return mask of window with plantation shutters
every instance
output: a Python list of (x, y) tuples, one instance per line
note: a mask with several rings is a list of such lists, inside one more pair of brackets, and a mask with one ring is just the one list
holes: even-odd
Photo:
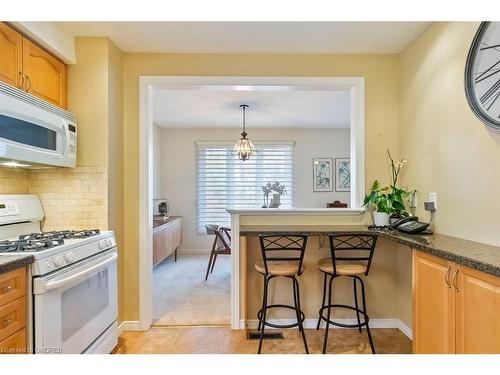
[(197, 233), (205, 233), (205, 224), (230, 225), (230, 216), (226, 210), (230, 208), (252, 209), (261, 208), (264, 203), (262, 186), (268, 183), (273, 183), (277, 181), (286, 186), (286, 194), (281, 196), (281, 208), (292, 208), (294, 200), (293, 190), (294, 182), (293, 170), (294, 162), (294, 142), (273, 142), (265, 143), (254, 142), (257, 152), (255, 156), (243, 162), (237, 156), (232, 154), (234, 143), (197, 142)]

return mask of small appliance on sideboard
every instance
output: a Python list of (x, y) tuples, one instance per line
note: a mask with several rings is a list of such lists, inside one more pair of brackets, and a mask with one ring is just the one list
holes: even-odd
[(156, 216), (168, 217), (169, 209), (169, 205), (167, 200), (165, 199), (154, 199), (153, 202), (153, 214)]
[(28, 318), (28, 346), (35, 353), (82, 353), (110, 353), (117, 344), (118, 335), (117, 320), (117, 249), (113, 232), (95, 229), (78, 231), (68, 230), (49, 232), (40, 232), (40, 222), (45, 217), (39, 198), (34, 195), (0, 195), (0, 256), (23, 254), (31, 255), (36, 259), (29, 268), (30, 281), (28, 290), (32, 290), (32, 298), (28, 299), (28, 309), (32, 316)]
[(77, 133), (76, 117), (75, 115), (23, 91), (4, 83), (0, 81), (0, 165), (36, 168), (47, 166), (75, 167), (76, 163)]

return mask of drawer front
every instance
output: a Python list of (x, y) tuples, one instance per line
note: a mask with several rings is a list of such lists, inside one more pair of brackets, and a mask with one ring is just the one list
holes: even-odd
[(0, 342), (8, 337), (26, 326), (26, 299), (27, 298), (23, 297), (10, 303), (0, 307)]
[(26, 353), (26, 330), (23, 328), (0, 342), (0, 354), (22, 354)]
[(0, 308), (4, 305), (9, 303), (19, 298), (24, 296), (26, 292), (26, 270), (25, 267), (9, 272), (0, 275)]

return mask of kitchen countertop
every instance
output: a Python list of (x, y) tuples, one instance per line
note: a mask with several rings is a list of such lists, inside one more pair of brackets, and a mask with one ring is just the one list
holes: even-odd
[(154, 216), (153, 219), (153, 229), (172, 222), (182, 218), (182, 216), (169, 216), (168, 218), (164, 219), (160, 216)]
[(296, 234), (314, 236), (327, 236), (330, 234), (346, 234), (358, 232), (368, 232), (377, 234), (381, 237), (425, 252), (440, 258), (446, 259), (467, 267), (499, 277), (500, 277), (500, 247), (485, 244), (440, 234), (422, 235), (415, 235), (407, 234), (394, 230), (382, 230), (378, 229), (374, 230), (370, 229), (366, 226), (332, 225), (334, 226), (305, 226), (301, 225), (281, 226), (275, 226), (271, 225), (261, 226), (254, 225), (240, 227), (240, 236), (256, 236), (260, 234), (272, 234), (278, 232), (291, 235)]
[(18, 255), (0, 255), (0, 274), (15, 270), (19, 268), (24, 267), (34, 262), (34, 258), (32, 255), (20, 254)]

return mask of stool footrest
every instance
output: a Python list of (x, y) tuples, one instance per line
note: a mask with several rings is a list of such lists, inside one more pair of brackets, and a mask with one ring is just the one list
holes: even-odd
[[(339, 304), (333, 304), (327, 305), (322, 306), (319, 312), (320, 316), (320, 319), (332, 325), (344, 328), (357, 328), (367, 326), (369, 321), (369, 318), (365, 311), (356, 308), (352, 306)], [(364, 320), (358, 324), (357, 323), (353, 324), (346, 324), (338, 322), (331, 320), (323, 315), (324, 311), (328, 309), (329, 306), (332, 309), (337, 308), (341, 308), (348, 309), (353, 311), (357, 311), (359, 313), (363, 315)]]
[[(266, 326), (268, 326), (274, 328), (292, 328), (297, 327), (302, 323), (303, 323), (305, 319), (305, 315), (301, 310), (300, 312), (300, 321), (298, 322), (285, 325), (286, 324), (280, 325), (276, 324), (268, 322), (269, 321), (263, 322), (262, 321), (262, 313), (263, 313), (262, 309), (258, 311), (257, 316), (260, 322)], [(294, 312), (296, 311), (294, 306), (290, 305), (278, 304), (274, 304), (272, 305), (268, 305), (266, 309), (267, 310), (274, 308), (285, 308), (293, 310)]]

